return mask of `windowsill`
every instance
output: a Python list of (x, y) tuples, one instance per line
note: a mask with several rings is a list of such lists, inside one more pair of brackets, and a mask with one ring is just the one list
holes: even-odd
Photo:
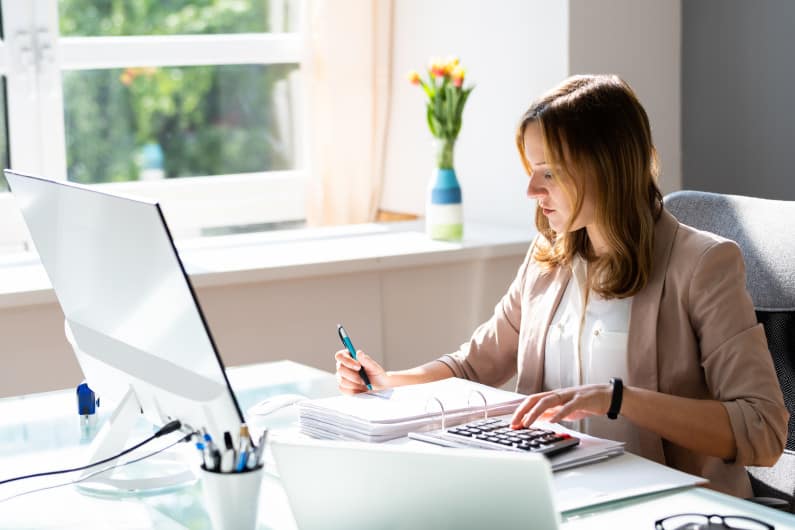
[[(264, 233), (244, 234), (178, 241), (177, 248), (195, 287), (213, 286), (326, 276), (339, 274), (420, 266), (482, 258), (524, 255), (535, 232), (534, 228), (476, 223), (466, 223), (464, 242), (455, 243), (430, 240), (424, 233), (422, 220), (409, 222), (379, 223)], [(54, 303), (56, 298), (43, 267), (29, 254), (10, 257), (0, 263), (0, 308), (5, 308)]]

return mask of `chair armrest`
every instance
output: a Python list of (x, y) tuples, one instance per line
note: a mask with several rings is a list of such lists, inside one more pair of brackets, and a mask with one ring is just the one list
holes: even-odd
[(768, 507), (781, 510), (786, 512), (790, 512), (790, 503), (785, 500), (777, 498), (769, 497), (751, 497), (746, 500)]

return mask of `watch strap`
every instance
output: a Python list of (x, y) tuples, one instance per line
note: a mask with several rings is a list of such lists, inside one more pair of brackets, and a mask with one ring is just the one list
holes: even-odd
[(614, 377), (609, 380), (612, 386), (612, 395), (609, 409), (607, 413), (607, 417), (613, 420), (617, 419), (619, 415), (622, 403), (623, 395), (623, 382), (621, 378)]

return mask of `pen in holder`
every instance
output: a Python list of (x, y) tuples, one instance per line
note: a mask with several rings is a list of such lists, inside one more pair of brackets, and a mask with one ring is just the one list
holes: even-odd
[(238, 472), (225, 472), (208, 470), (203, 464), (201, 468), (201, 478), (205, 501), (205, 506), (211, 520), (213, 530), (255, 530), (257, 523), (260, 489), (263, 476), (264, 465), (258, 464), (257, 467), (248, 468)]

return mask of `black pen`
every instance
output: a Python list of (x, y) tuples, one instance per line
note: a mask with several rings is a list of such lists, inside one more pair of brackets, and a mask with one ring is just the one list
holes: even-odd
[(224, 440), (224, 444), (226, 449), (223, 455), (222, 462), (222, 471), (226, 473), (234, 471), (236, 467), (238, 458), (237, 457), (237, 453), (234, 447), (233, 439), (229, 431), (225, 431), (223, 436)]
[[(351, 356), (355, 361), (357, 358), (356, 351), (350, 339), (342, 325), (338, 323), (338, 333), (340, 338), (344, 345), (348, 350)], [(359, 374), (369, 390), (373, 389), (365, 370), (363, 366), (360, 365)]]

